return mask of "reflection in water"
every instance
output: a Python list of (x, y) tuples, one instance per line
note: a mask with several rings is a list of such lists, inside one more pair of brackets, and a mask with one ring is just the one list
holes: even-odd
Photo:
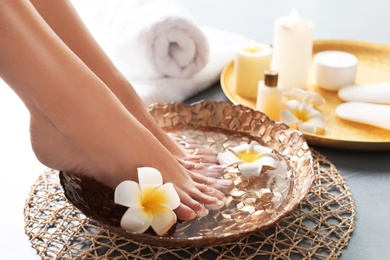
[[(236, 169), (227, 169), (227, 171), (221, 178), (232, 180), (235, 186), (227, 196), (227, 200), (223, 208), (215, 210), (211, 210), (207, 216), (201, 217), (189, 222), (179, 223), (176, 225), (174, 233), (171, 234), (172, 237), (181, 238), (225, 235), (226, 236), (251, 230), (254, 226), (266, 224), (277, 215), (279, 208), (283, 208), (288, 202), (289, 197), (292, 193), (293, 181), (293, 174), (284, 157), (277, 153), (279, 160), (278, 167), (273, 170), (269, 170), (257, 177), (248, 179), (240, 174)], [(229, 147), (233, 147), (243, 143), (250, 143), (251, 139), (233, 132), (221, 131), (205, 131), (192, 129), (175, 132), (175, 134), (182, 136), (184, 139), (188, 138), (196, 140), (207, 148), (222, 152)]]

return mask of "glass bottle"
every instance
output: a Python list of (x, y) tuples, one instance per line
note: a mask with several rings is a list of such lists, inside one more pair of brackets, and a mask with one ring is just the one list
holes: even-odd
[(278, 83), (278, 72), (274, 70), (266, 70), (264, 73), (264, 80), (258, 82), (258, 92), (257, 96), (256, 109), (262, 112), (268, 116), (272, 120), (276, 121), (280, 121), (280, 117), (282, 110), (282, 93), (281, 88)]

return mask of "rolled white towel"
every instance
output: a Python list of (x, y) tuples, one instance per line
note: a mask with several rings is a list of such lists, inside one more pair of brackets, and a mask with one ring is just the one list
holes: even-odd
[[(192, 75), (179, 77), (165, 76), (157, 70), (153, 62), (154, 58), (151, 50), (139, 45), (151, 45), (145, 39), (141, 41), (136, 39), (132, 28), (137, 28), (139, 34), (142, 30), (146, 34), (152, 35), (151, 27), (156, 28), (156, 17), (150, 18), (152, 24), (149, 29), (143, 24), (137, 24), (140, 15), (139, 10), (169, 3), (167, 6), (173, 6), (177, 12), (181, 12), (182, 19), (186, 19), (188, 23), (197, 26), (191, 17), (177, 1), (171, 0), (71, 0), (89, 29), (114, 63), (131, 83), (146, 105), (158, 102), (162, 103), (175, 101), (181, 102), (218, 82), (222, 68), (233, 60), (239, 47), (249, 42), (249, 39), (239, 34), (207, 27), (196, 28), (197, 42), (201, 39), (208, 46), (198, 46), (197, 55), (205, 58), (208, 53), (208, 60), (203, 60), (204, 64), (197, 63), (198, 73), (195, 68)], [(125, 43), (130, 41), (132, 37), (132, 43), (139, 46), (130, 47)], [(169, 18), (162, 18), (160, 13), (160, 18), (168, 22)], [(171, 19), (179, 19), (177, 15)], [(206, 40), (202, 39), (205, 34)], [(145, 54), (150, 55), (144, 58)], [(189, 69), (184, 72), (189, 73)]]
[(187, 78), (197, 73), (207, 64), (209, 55), (209, 47), (207, 38), (188, 12), (179, 5), (169, 1), (156, 1), (135, 7), (131, 6), (126, 10), (126, 6), (123, 6), (121, 13), (117, 15), (116, 28), (115, 32), (117, 44), (113, 58), (124, 73), (132, 78), (154, 79), (166, 77), (177, 78)]
[(154, 103), (178, 102), (182, 102), (188, 98), (206, 89), (219, 81), (220, 75), (224, 67), (232, 61), (235, 57), (238, 49), (251, 40), (239, 34), (224, 31), (208, 27), (201, 27), (208, 39), (210, 48), (210, 58), (207, 64), (199, 73), (187, 78), (178, 78), (166, 77), (158, 79), (130, 79), (130, 81), (137, 92), (145, 103), (147, 105)]

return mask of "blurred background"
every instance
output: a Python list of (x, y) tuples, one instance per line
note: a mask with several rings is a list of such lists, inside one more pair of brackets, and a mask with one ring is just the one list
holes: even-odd
[(296, 8), (302, 17), (312, 20), (315, 24), (314, 35), (314, 39), (341, 39), (371, 41), (383, 43), (390, 43), (390, 18), (388, 13), (390, 1), (384, 0), (282, 0), (273, 1), (267, 0), (199, 0), (195, 1), (189, 0), (180, 0), (180, 2), (188, 8), (195, 19), (201, 24), (242, 34), (257, 41), (271, 44), (273, 35), (273, 26), (275, 19), (281, 16), (289, 15), (292, 8)]

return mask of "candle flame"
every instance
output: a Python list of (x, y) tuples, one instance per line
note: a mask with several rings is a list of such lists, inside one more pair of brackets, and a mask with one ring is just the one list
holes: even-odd
[(293, 8), (290, 13), (290, 18), (294, 25), (298, 24), (298, 23), (300, 19), (299, 13), (298, 12), (296, 8)]
[(254, 53), (259, 51), (259, 48), (256, 42), (257, 41), (251, 40), (248, 45), (245, 49), (245, 50), (249, 52)]

